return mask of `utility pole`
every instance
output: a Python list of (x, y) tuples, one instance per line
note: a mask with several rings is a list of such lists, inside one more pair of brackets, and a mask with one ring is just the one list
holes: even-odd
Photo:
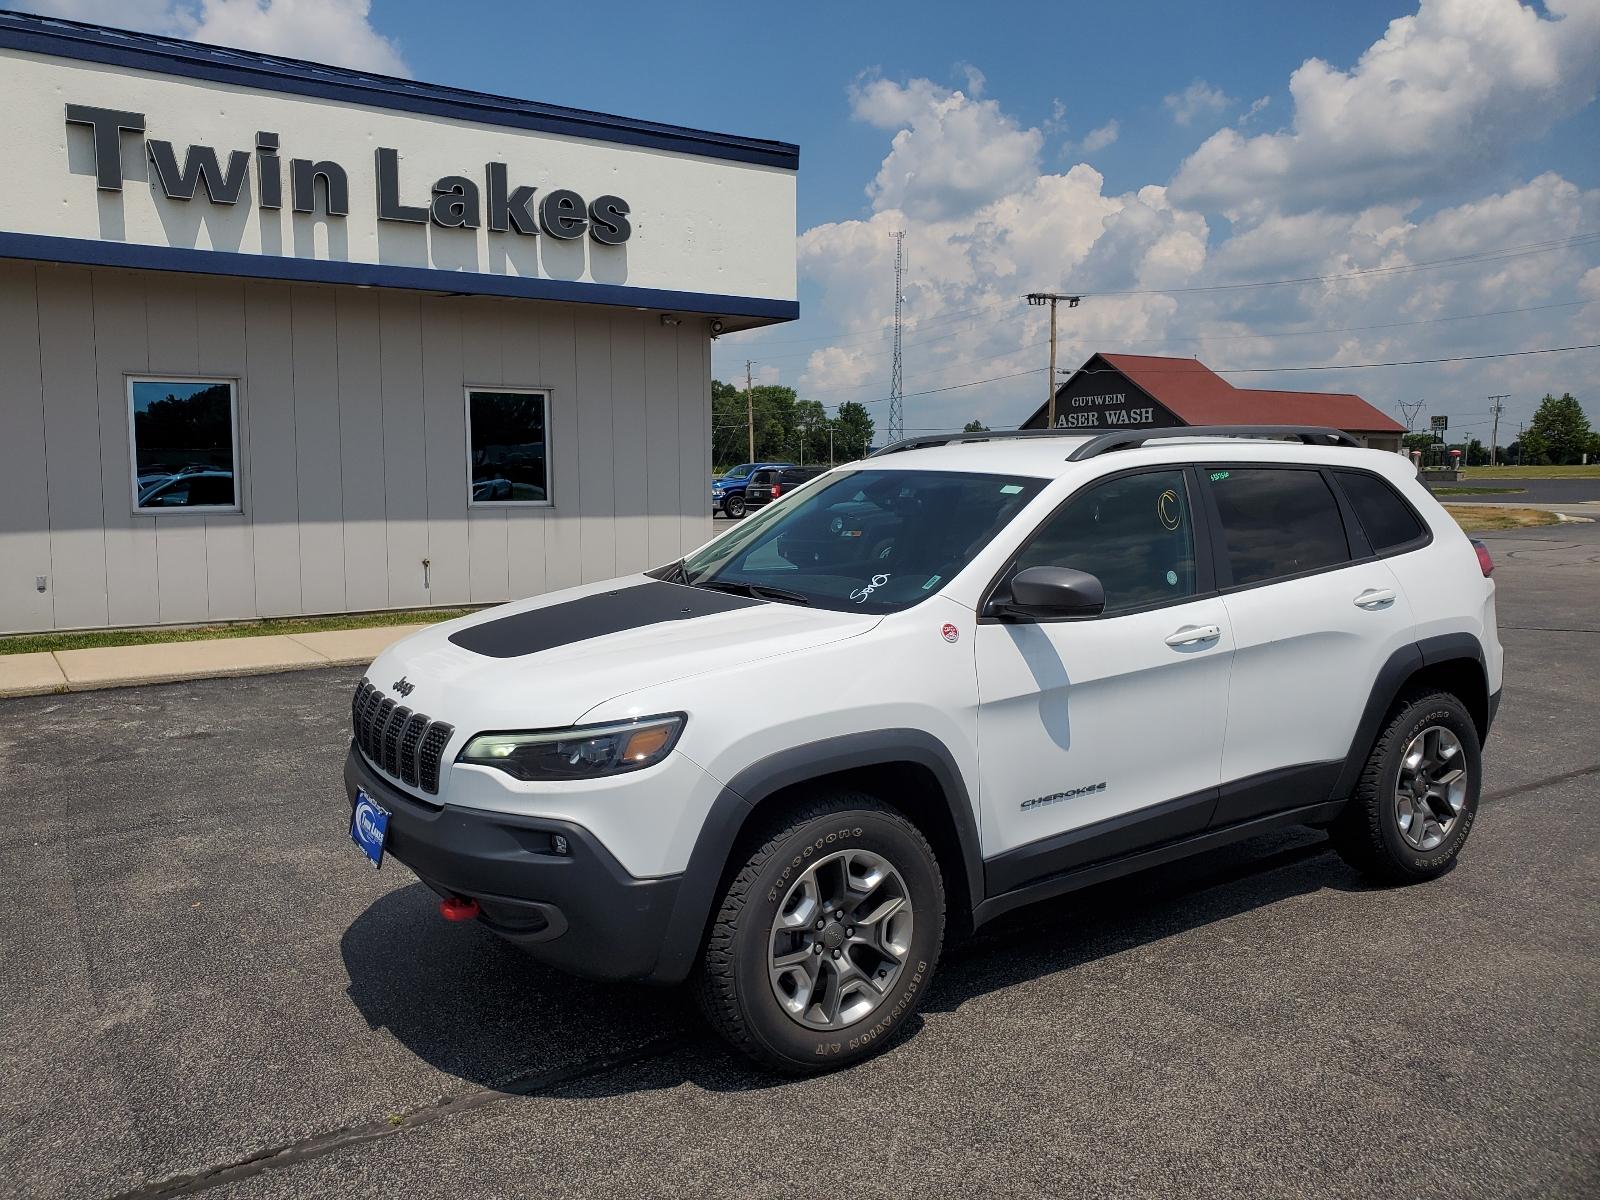
[(1029, 293), (1026, 298), (1030, 306), (1040, 306), (1048, 303), (1050, 310), (1049, 364), (1047, 380), (1048, 395), (1047, 402), (1047, 428), (1054, 428), (1056, 420), (1056, 400), (1057, 304), (1065, 299), (1069, 308), (1076, 308), (1081, 301), (1081, 296), (1052, 293)]
[(902, 326), (904, 250), (905, 230), (889, 233), (896, 240), (893, 357), (888, 418), (888, 442), (891, 444), (904, 438)]
[(1490, 467), (1496, 466), (1497, 460), (1498, 422), (1504, 407), (1504, 401), (1510, 398), (1509, 394), (1489, 396), (1490, 408), (1493, 418), (1490, 452)]
[(828, 424), (829, 448), (829, 467), (835, 466), (834, 453), (834, 445), (835, 419), (829, 419)]
[(755, 462), (755, 450), (753, 416), (752, 383), (752, 369), (755, 364), (751, 359), (746, 361), (746, 389), (749, 462)]

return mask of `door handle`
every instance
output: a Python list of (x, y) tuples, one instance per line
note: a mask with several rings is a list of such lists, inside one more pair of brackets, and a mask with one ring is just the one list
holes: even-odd
[(1367, 589), (1355, 598), (1353, 602), (1356, 606), (1369, 610), (1375, 610), (1393, 602), (1396, 598), (1396, 592), (1391, 589)]
[(1186, 626), (1167, 636), (1164, 640), (1168, 646), (1179, 647), (1212, 641), (1220, 638), (1221, 630), (1218, 625), (1205, 625), (1203, 626)]

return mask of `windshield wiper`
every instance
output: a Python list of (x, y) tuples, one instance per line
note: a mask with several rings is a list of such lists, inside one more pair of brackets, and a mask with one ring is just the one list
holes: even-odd
[(766, 585), (713, 580), (693, 584), (693, 586), (756, 598), (808, 606), (812, 603), (809, 597), (801, 593)]

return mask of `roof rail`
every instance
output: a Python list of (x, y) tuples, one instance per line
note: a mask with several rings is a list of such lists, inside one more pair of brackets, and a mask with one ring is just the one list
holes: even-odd
[(1360, 443), (1344, 431), (1323, 427), (1276, 425), (1220, 425), (1216, 426), (1185, 426), (1134, 430), (1088, 435), (1081, 429), (1019, 429), (933, 434), (901, 439), (871, 453), (870, 458), (904, 451), (962, 443), (1007, 439), (1062, 437), (1089, 439), (1069, 452), (1066, 461), (1081, 461), (1109, 451), (1139, 447), (1147, 441), (1184, 438), (1228, 438), (1293, 439), (1308, 445), (1335, 445), (1360, 448)]
[(1220, 425), (1159, 428), (1100, 434), (1073, 449), (1067, 457), (1067, 461), (1081, 461), (1112, 451), (1139, 447), (1150, 441), (1189, 438), (1254, 438), (1279, 440), (1292, 439), (1307, 445), (1338, 446), (1360, 448), (1360, 443), (1350, 435), (1340, 430), (1322, 427), (1279, 425)]
[(869, 457), (875, 457), (896, 452), (968, 442), (1024, 438), (1057, 437), (1083, 437), (1083, 431), (1063, 429), (1011, 429), (924, 435), (901, 439), (873, 452)]

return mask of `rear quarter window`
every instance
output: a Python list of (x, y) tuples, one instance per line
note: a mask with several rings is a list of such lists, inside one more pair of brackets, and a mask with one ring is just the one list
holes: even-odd
[(1340, 470), (1335, 473), (1341, 487), (1355, 512), (1374, 551), (1381, 554), (1399, 549), (1424, 540), (1428, 531), (1413, 509), (1387, 482), (1376, 476), (1362, 472)]

